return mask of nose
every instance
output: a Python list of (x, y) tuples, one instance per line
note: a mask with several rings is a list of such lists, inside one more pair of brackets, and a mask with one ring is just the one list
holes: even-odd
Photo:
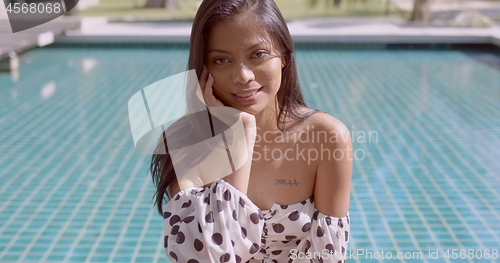
[(255, 76), (252, 70), (251, 70), (243, 63), (242, 63), (237, 66), (236, 67), (233, 73), (233, 80), (234, 84), (247, 84), (255, 79)]

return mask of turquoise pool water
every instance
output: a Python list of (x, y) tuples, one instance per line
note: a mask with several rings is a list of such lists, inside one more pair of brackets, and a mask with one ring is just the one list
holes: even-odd
[[(495, 262), (494, 249), (500, 249), (500, 71), (477, 61), (462, 52), (450, 50), (424, 51), (374, 49), (346, 50), (333, 49), (325, 46), (300, 46), (296, 55), (301, 83), (310, 105), (324, 110), (342, 120), (352, 132), (357, 157), (354, 168), (350, 207), (351, 225), (350, 250), (372, 252), (372, 258), (355, 253), (347, 262)], [(21, 56), (21, 67), (18, 78), (0, 72), (0, 262), (167, 262), (163, 249), (161, 217), (152, 206), (153, 186), (147, 170), (150, 157), (134, 150), (127, 112), (128, 99), (142, 88), (156, 81), (185, 70), (188, 54), (187, 45), (165, 45), (144, 47), (51, 47), (29, 51)], [(396, 258), (398, 252), (410, 252), (409, 259), (387, 259), (390, 252)], [(453, 248), (458, 259), (446, 259), (446, 250), (452, 256)], [(467, 259), (460, 259), (460, 249), (465, 249)], [(489, 259), (484, 259), (487, 248), (490, 254)]]

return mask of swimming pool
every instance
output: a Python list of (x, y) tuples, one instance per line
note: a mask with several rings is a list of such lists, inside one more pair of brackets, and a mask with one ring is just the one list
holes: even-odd
[[(350, 207), (351, 227), (350, 262), (495, 262), (492, 249), (500, 249), (500, 126), (500, 70), (481, 63), (458, 50), (396, 50), (372, 48), (340, 49), (322, 45), (301, 45), (296, 54), (301, 83), (310, 105), (324, 110), (342, 120), (349, 128), (354, 141), (355, 158)], [(127, 112), (127, 100), (140, 89), (156, 81), (185, 70), (188, 54), (187, 45), (115, 46), (74, 46), (47, 47), (23, 53), (17, 82), (8, 74), (0, 73), (0, 262), (166, 262), (162, 238), (162, 219), (152, 207), (153, 186), (147, 172), (150, 157), (134, 150)], [(412, 259), (386, 259), (390, 255), (395, 258), (400, 250)], [(446, 250), (452, 256), (453, 248), (459, 260), (445, 259)], [(466, 249), (468, 259), (460, 259), (460, 249)], [(355, 252), (373, 253), (371, 259)], [(490, 260), (484, 259), (486, 248), (490, 251)], [(473, 258), (467, 253), (473, 248)]]

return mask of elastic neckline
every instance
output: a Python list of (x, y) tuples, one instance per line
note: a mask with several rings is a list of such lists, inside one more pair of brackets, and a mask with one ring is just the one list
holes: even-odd
[(278, 207), (282, 210), (286, 210), (285, 209), (281, 209), (282, 206), (287, 206), (287, 210), (289, 206), (290, 207), (296, 206), (303, 203), (304, 202), (309, 203), (307, 202), (313, 203), (313, 201), (310, 201), (313, 196), (312, 196), (296, 203), (291, 204), (287, 205), (283, 205), (275, 202), (273, 203), (270, 209), (264, 209), (266, 210), (261, 209), (260, 208), (261, 212), (269, 213), (270, 211), (274, 211), (275, 209), (273, 208)]

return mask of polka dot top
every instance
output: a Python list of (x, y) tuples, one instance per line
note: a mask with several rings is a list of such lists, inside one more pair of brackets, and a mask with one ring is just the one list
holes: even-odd
[(298, 203), (290, 205), (281, 205), (274, 203), (270, 210), (260, 210), (248, 197), (228, 183), (220, 178), (206, 188), (192, 188), (183, 190), (176, 194), (165, 206), (164, 219), (164, 246), (167, 257), (171, 262), (185, 262), (189, 263), (204, 262), (237, 262), (261, 263), (338, 262), (345, 262), (346, 251), (349, 239), (349, 214), (342, 218), (338, 218), (326, 215), (315, 209), (313, 197)]

